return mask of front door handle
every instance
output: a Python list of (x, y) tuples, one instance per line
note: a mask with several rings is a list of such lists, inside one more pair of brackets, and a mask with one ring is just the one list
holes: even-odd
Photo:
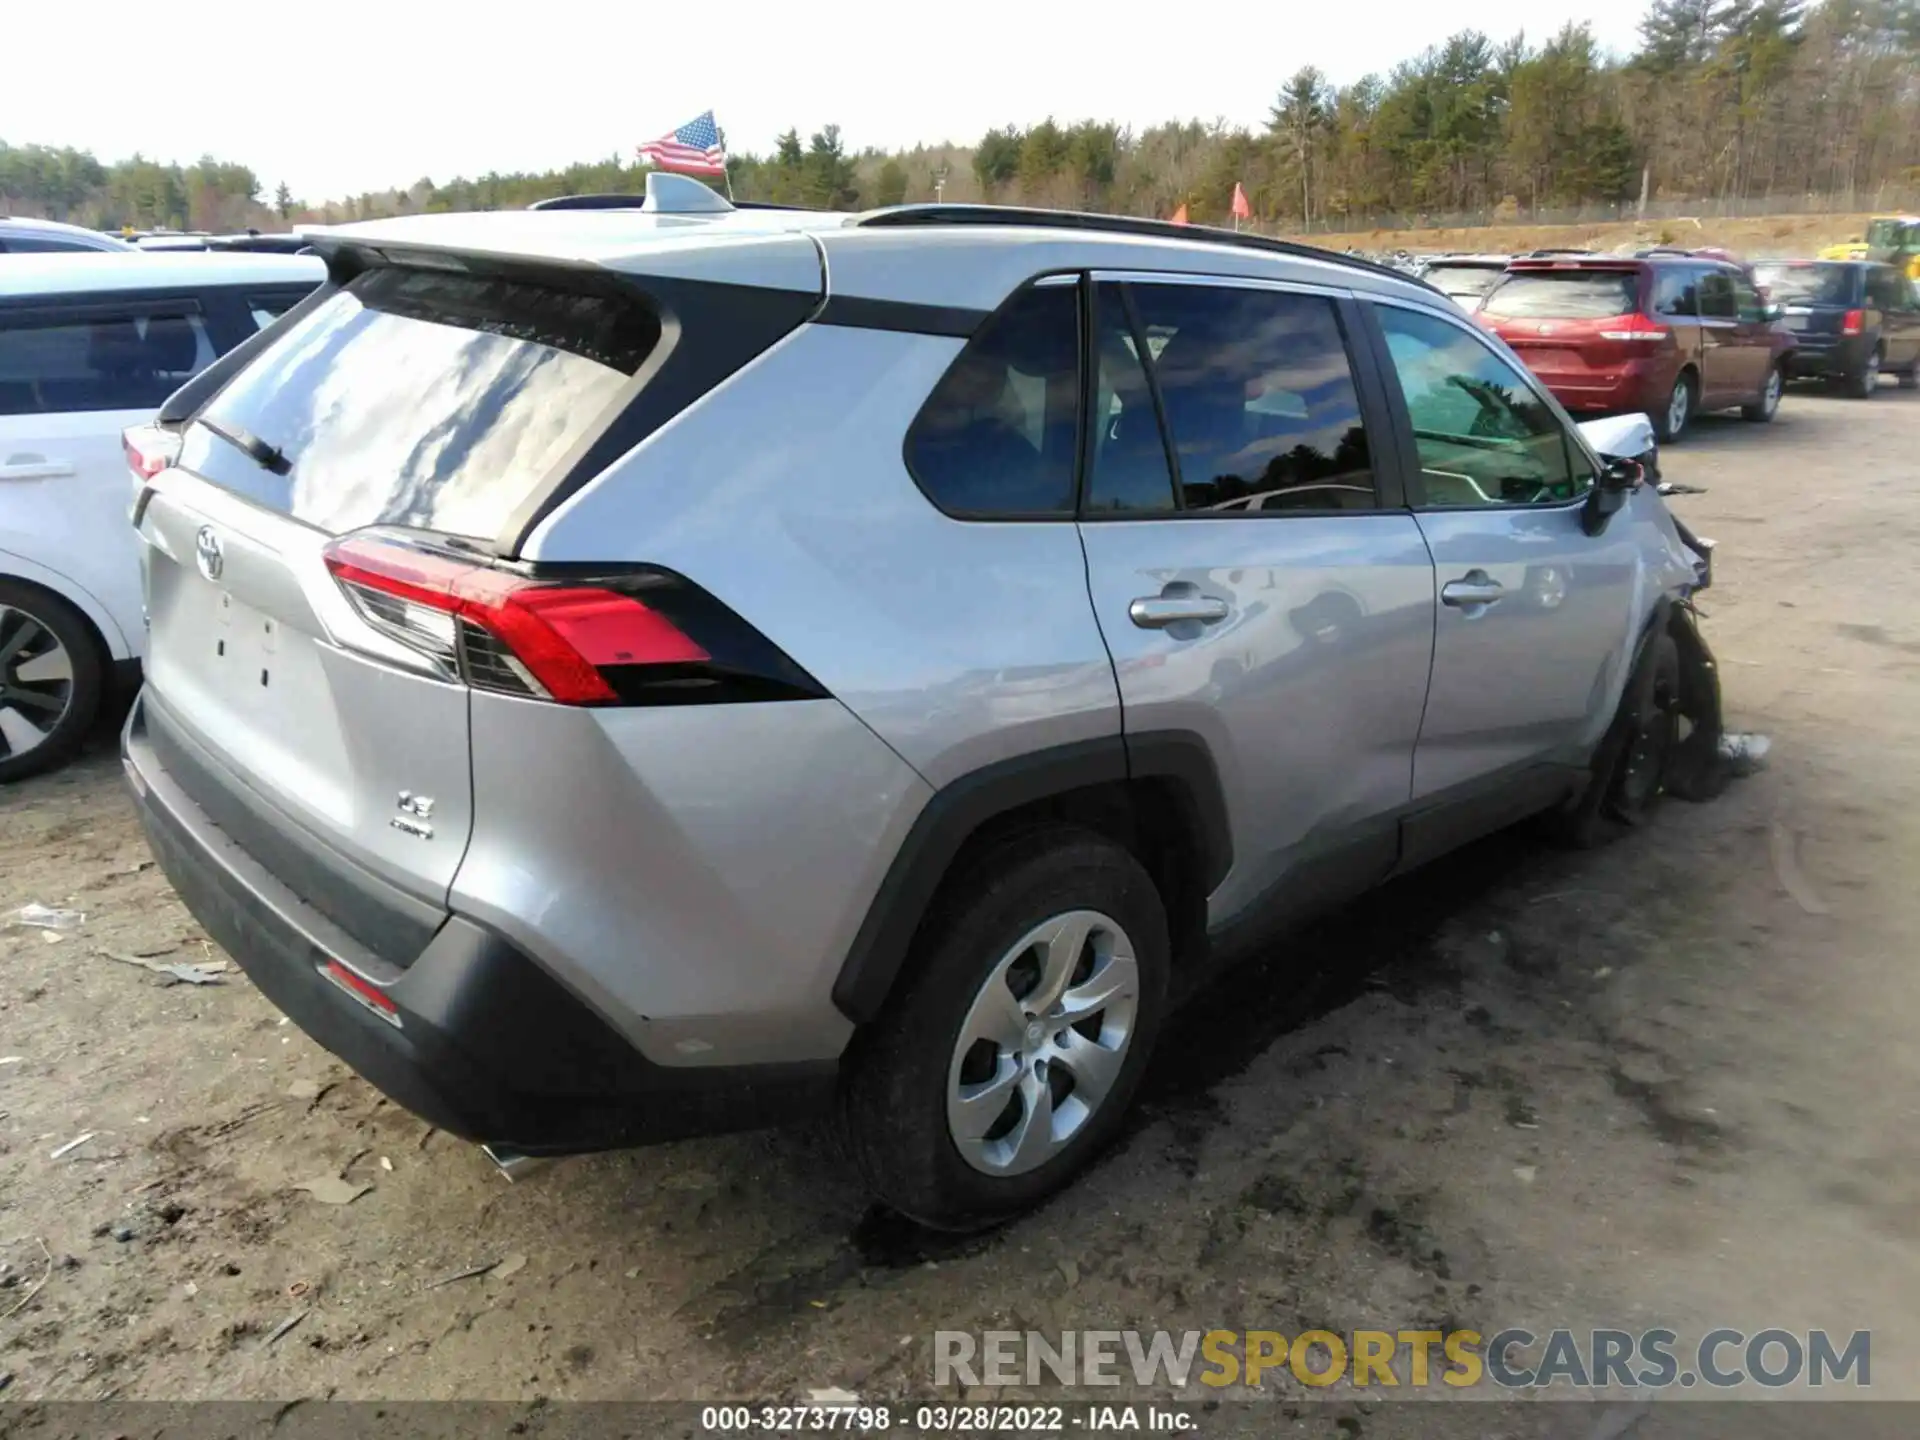
[(1203, 594), (1189, 586), (1170, 585), (1161, 595), (1134, 598), (1129, 605), (1129, 617), (1136, 626), (1145, 629), (1164, 629), (1181, 622), (1216, 623), (1226, 618), (1229, 613), (1228, 603), (1224, 600)]
[(0, 463), (0, 480), (36, 480), (68, 477), (77, 474), (77, 465), (72, 461), (47, 458), (32, 454), (20, 454), (9, 457), (4, 463)]
[(1505, 593), (1503, 587), (1480, 569), (1473, 569), (1465, 576), (1447, 583), (1441, 590), (1442, 603), (1455, 608), (1476, 609), (1492, 605), (1500, 601)]

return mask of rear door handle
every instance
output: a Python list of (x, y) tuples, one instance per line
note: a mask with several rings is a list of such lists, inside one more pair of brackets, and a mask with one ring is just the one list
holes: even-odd
[(1475, 569), (1463, 577), (1447, 583), (1441, 590), (1442, 604), (1457, 608), (1485, 607), (1497, 603), (1503, 598), (1504, 588), (1481, 570)]
[(1157, 596), (1135, 598), (1129, 605), (1129, 617), (1136, 626), (1145, 629), (1163, 629), (1182, 622), (1215, 623), (1225, 619), (1229, 613), (1228, 603), (1224, 600), (1194, 591), (1182, 592), (1170, 586), (1169, 591)]
[(73, 461), (51, 460), (35, 455), (22, 455), (9, 458), (4, 464), (0, 464), (0, 480), (36, 480), (68, 477), (77, 474), (77, 466)]

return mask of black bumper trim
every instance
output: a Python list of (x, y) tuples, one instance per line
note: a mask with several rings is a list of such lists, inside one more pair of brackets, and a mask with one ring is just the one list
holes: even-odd
[(189, 909), (264, 994), (314, 1039), (401, 1106), (451, 1134), (536, 1155), (580, 1153), (771, 1125), (816, 1114), (830, 1104), (838, 1077), (836, 1062), (722, 1067), (656, 1066), (542, 967), (501, 936), (459, 915), (450, 917), (404, 973), (381, 988), (400, 1010), (398, 1028), (375, 1016), (320, 973), (330, 959), (371, 980), (389, 972), (347, 935), (299, 899), (207, 818), (160, 764), (145, 734), (142, 702), (137, 702), (122, 734), (123, 764), (155, 858)]

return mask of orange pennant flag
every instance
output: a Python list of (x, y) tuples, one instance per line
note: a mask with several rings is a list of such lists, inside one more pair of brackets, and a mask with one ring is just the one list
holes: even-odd
[(1242, 220), (1251, 219), (1251, 210), (1248, 198), (1241, 184), (1236, 181), (1231, 202), (1231, 213), (1234, 218)]
[(1189, 225), (1188, 207), (1186, 203), (1182, 202), (1171, 217), (1171, 223), (1178, 225)]

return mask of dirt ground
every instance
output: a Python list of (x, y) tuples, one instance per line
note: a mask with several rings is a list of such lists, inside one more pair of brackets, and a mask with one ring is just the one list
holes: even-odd
[(1718, 246), (1751, 258), (1809, 257), (1828, 245), (1860, 237), (1870, 216), (1862, 215), (1803, 215), (1730, 219), (1682, 218), (1584, 225), (1501, 225), (1461, 229), (1379, 230), (1349, 234), (1300, 237), (1316, 245), (1372, 251), (1454, 251), (1512, 253), (1543, 247), (1569, 247), (1608, 250), (1623, 246), (1677, 245), (1688, 248)]
[[(148, 862), (109, 752), (0, 796), (0, 915), (35, 901), (84, 911), (84, 925), (57, 938), (0, 923), (0, 1369), (17, 1399), (794, 1397), (830, 1385), (878, 1398), (928, 1394), (934, 1329), (1577, 1327), (1872, 1329), (1875, 1394), (1920, 1396), (1920, 976), (1920, 819), (1920, 394), (1887, 389), (1870, 405), (1796, 391), (1771, 428), (1711, 419), (1668, 457), (1668, 476), (1710, 489), (1673, 503), (1722, 549), (1706, 630), (1723, 659), (1731, 722), (1774, 737), (1772, 764), (1710, 806), (1668, 805), (1652, 826), (1594, 854), (1547, 852), (1524, 836), (1499, 837), (1297, 936), (1197, 1000), (1166, 1036), (1137, 1123), (1095, 1172), (1040, 1212), (987, 1238), (939, 1243), (869, 1211), (822, 1134), (761, 1133), (566, 1162), (510, 1184), (472, 1147), (426, 1130), (310, 1043), (236, 974), (196, 987), (106, 957), (152, 951), (185, 963), (219, 958)], [(340, 1175), (366, 1191), (348, 1205), (322, 1203), (298, 1183)], [(1403, 1405), (1367, 1415), (1364, 1434), (1387, 1435)], [(494, 1276), (449, 1278), (504, 1259)]]

